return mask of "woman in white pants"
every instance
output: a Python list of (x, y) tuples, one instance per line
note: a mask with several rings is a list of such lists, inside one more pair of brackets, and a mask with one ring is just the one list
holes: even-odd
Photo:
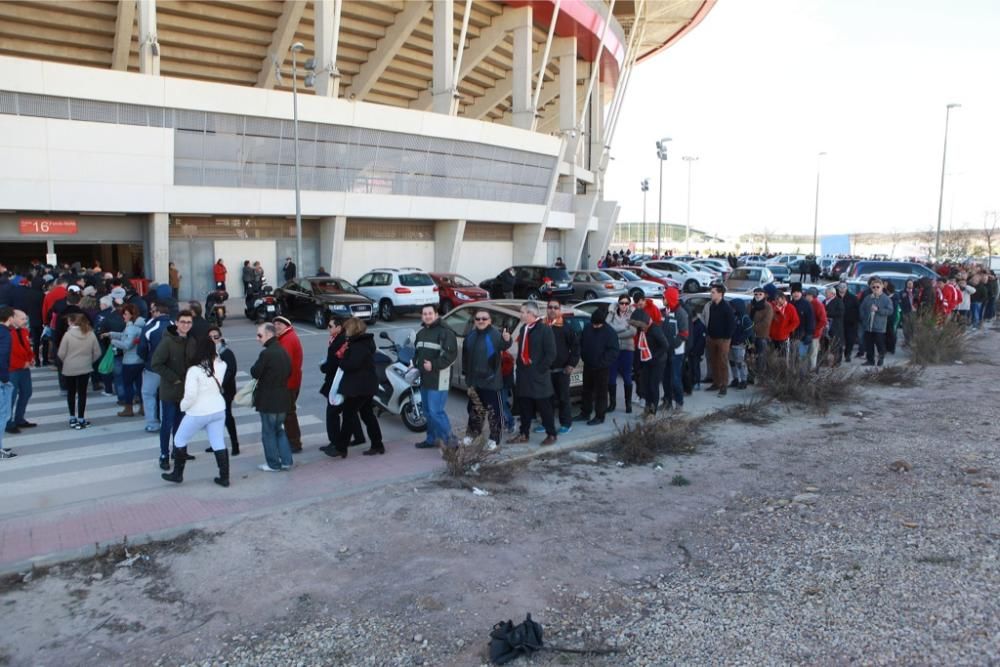
[(186, 372), (184, 394), (180, 404), (184, 417), (174, 437), (174, 448), (181, 451), (175, 454), (174, 471), (160, 475), (164, 480), (176, 483), (182, 482), (187, 444), (199, 430), (205, 429), (219, 469), (219, 476), (214, 479), (215, 483), (224, 487), (229, 487), (229, 455), (224, 442), (226, 406), (222, 386), (227, 364), (218, 358), (214, 342), (209, 337), (198, 340), (195, 356)]

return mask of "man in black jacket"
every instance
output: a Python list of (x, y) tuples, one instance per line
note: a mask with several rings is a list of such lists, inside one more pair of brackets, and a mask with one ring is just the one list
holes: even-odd
[(706, 324), (706, 351), (712, 379), (712, 384), (706, 390), (718, 390), (720, 396), (726, 396), (729, 382), (729, 354), (732, 338), (736, 328), (736, 319), (732, 307), (724, 300), (725, 288), (722, 284), (716, 284), (711, 287), (711, 300), (705, 310), (707, 314)]
[(830, 287), (826, 289), (826, 300), (825, 305), (828, 321), (829, 343), (829, 350), (834, 366), (840, 366), (844, 345), (845, 325), (844, 320), (845, 310), (844, 301), (837, 293), (836, 288)]
[(645, 403), (644, 416), (648, 417), (655, 414), (659, 401), (660, 387), (667, 360), (673, 349), (667, 339), (661, 326), (651, 320), (650, 315), (642, 308), (643, 300), (638, 298), (629, 323), (638, 330), (635, 358), (638, 359), (640, 376), (639, 389)]
[[(501, 392), (503, 388), (503, 378), (501, 366), (501, 353), (511, 346), (511, 333), (505, 329), (501, 334), (492, 324), (490, 313), (485, 310), (478, 310), (474, 316), (474, 327), (465, 338), (462, 351), (462, 373), (470, 392), (470, 396), (467, 407), (468, 416), (467, 437), (476, 437), (481, 433), (483, 426), (483, 410), (488, 421), (491, 444), (499, 443), (503, 427), (502, 416)], [(472, 398), (473, 393), (477, 396), (479, 406)]]
[[(346, 342), (347, 338), (343, 328), (343, 321), (333, 317), (328, 324), (328, 329), (330, 336), (326, 359), (320, 367), (320, 371), (325, 375), (324, 382), (319, 391), (326, 403), (326, 427), (329, 444), (319, 449), (332, 457), (336, 455), (336, 448), (342, 426), (343, 404), (337, 405), (330, 404), (329, 394), (340, 365), (340, 358), (336, 355)], [(355, 421), (350, 446), (360, 445), (366, 442), (360, 421)]]
[[(842, 282), (837, 285), (837, 294), (843, 302), (844, 308), (844, 351), (843, 358), (844, 362), (850, 362), (853, 348), (858, 341), (858, 329), (860, 320), (859, 301), (856, 296), (849, 292), (847, 284)], [(859, 352), (862, 350), (859, 344)]]
[[(617, 333), (605, 324), (607, 312), (599, 307), (591, 316), (591, 326), (584, 329), (581, 338), (581, 357), (583, 361), (583, 388), (581, 412), (576, 421), (585, 421), (591, 426), (604, 423), (608, 397), (607, 387), (610, 367), (617, 359), (620, 350)], [(597, 409), (594, 418), (590, 418), (592, 405)]]
[(253, 396), (253, 404), (261, 419), (261, 436), (266, 462), (258, 468), (270, 472), (290, 469), (293, 463), (291, 447), (284, 428), (285, 417), (291, 405), (291, 397), (287, 384), (292, 371), (291, 360), (277, 340), (275, 328), (272, 323), (265, 323), (258, 326), (257, 337), (263, 348), (257, 360), (251, 368), (250, 375), (258, 381)]
[(516, 391), (520, 412), (520, 433), (507, 440), (511, 444), (528, 443), (530, 424), (536, 413), (540, 415), (543, 430), (548, 436), (540, 443), (544, 446), (555, 444), (557, 439), (552, 407), (553, 386), (550, 371), (556, 356), (556, 350), (552, 329), (540, 318), (537, 302), (527, 301), (520, 308), (522, 326), (519, 334), (516, 358)]
[[(551, 329), (555, 340), (556, 354), (551, 367), (551, 379), (553, 387), (553, 412), (558, 414), (560, 425), (559, 434), (565, 434), (571, 431), (573, 421), (569, 391), (571, 376), (580, 359), (579, 341), (574, 331), (563, 320), (561, 303), (557, 300), (550, 300), (546, 307), (546, 323)], [(538, 427), (534, 432), (543, 432), (543, 427)]]
[(500, 282), (501, 290), (505, 299), (514, 299), (514, 290), (516, 282), (516, 275), (514, 267), (510, 267), (498, 276), (498, 281)]
[(813, 339), (815, 327), (815, 315), (811, 303), (803, 298), (801, 285), (796, 284), (792, 286), (791, 303), (799, 316), (799, 326), (792, 335), (791, 340), (797, 343), (798, 347), (791, 350), (791, 354), (796, 354), (800, 363), (804, 363), (808, 369), (808, 361), (809, 349)]

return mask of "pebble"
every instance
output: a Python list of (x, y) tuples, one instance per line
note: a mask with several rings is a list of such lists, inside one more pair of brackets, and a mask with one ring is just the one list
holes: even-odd
[(819, 500), (820, 496), (814, 493), (804, 493), (796, 495), (791, 499), (793, 503), (808, 504), (815, 504)]

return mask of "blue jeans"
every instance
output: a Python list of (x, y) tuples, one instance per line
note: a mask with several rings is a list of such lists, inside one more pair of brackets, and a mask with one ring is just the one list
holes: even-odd
[(10, 382), (13, 388), (10, 400), (10, 413), (6, 422), (6, 427), (11, 427), (25, 422), (25, 414), (28, 402), (32, 395), (32, 383), (30, 369), (24, 369), (16, 371), (9, 372)]
[(261, 438), (267, 465), (273, 469), (278, 469), (283, 465), (292, 466), (292, 456), (291, 447), (284, 426), (286, 413), (259, 413), (261, 424)]
[(141, 393), (145, 415), (146, 427), (149, 431), (158, 428), (159, 422), (157, 418), (157, 413), (158, 403), (157, 394), (160, 382), (160, 375), (149, 370), (144, 370), (142, 376), (142, 388)]
[(114, 357), (114, 367), (112, 375), (112, 380), (113, 390), (116, 395), (119, 402), (125, 402), (124, 370), (123, 359), (119, 354)]
[(123, 365), (121, 377), (123, 391), (122, 402), (130, 406), (137, 395), (141, 395), (143, 380), (143, 364), (132, 364), (128, 365)]
[(684, 402), (684, 393), (682, 376), (685, 357), (685, 353), (674, 354), (672, 358), (670, 366), (671, 374), (671, 386), (674, 402), (676, 406), (683, 406)]
[(514, 427), (514, 418), (511, 405), (511, 390), (506, 387), (500, 391), (505, 427), (508, 431), (512, 431)]
[(167, 458), (169, 454), (170, 440), (172, 435), (175, 435), (182, 421), (184, 414), (180, 409), (179, 402), (167, 401), (161, 401), (161, 421), (159, 434), (160, 440), (160, 458)]
[(610, 368), (609, 375), (609, 391), (614, 392), (617, 385), (617, 378), (620, 376), (625, 387), (629, 387), (632, 383), (633, 360), (634, 350), (620, 350), (617, 358)]
[[(12, 398), (14, 388), (12, 382), (4, 382), (0, 384), (0, 423), (6, 423), (10, 418)], [(0, 429), (0, 446), (2, 446), (3, 440), (4, 429)]]
[(977, 302), (973, 302), (971, 305), (971, 324), (972, 328), (979, 328), (982, 320), (983, 312), (983, 303)]
[(421, 388), (420, 392), (425, 413), (427, 417), (427, 442), (432, 444), (439, 440), (447, 444), (453, 439), (450, 423), (445, 408), (447, 397), (447, 391), (437, 390), (432, 390)]

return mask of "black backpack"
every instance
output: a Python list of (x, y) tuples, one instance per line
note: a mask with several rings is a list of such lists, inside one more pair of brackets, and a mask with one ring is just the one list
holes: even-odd
[(492, 662), (498, 665), (505, 664), (523, 655), (528, 655), (542, 648), (543, 644), (543, 633), (542, 626), (531, 619), (531, 615), (527, 614), (526, 620), (520, 624), (515, 626), (511, 620), (495, 624), (490, 634), (489, 655)]

